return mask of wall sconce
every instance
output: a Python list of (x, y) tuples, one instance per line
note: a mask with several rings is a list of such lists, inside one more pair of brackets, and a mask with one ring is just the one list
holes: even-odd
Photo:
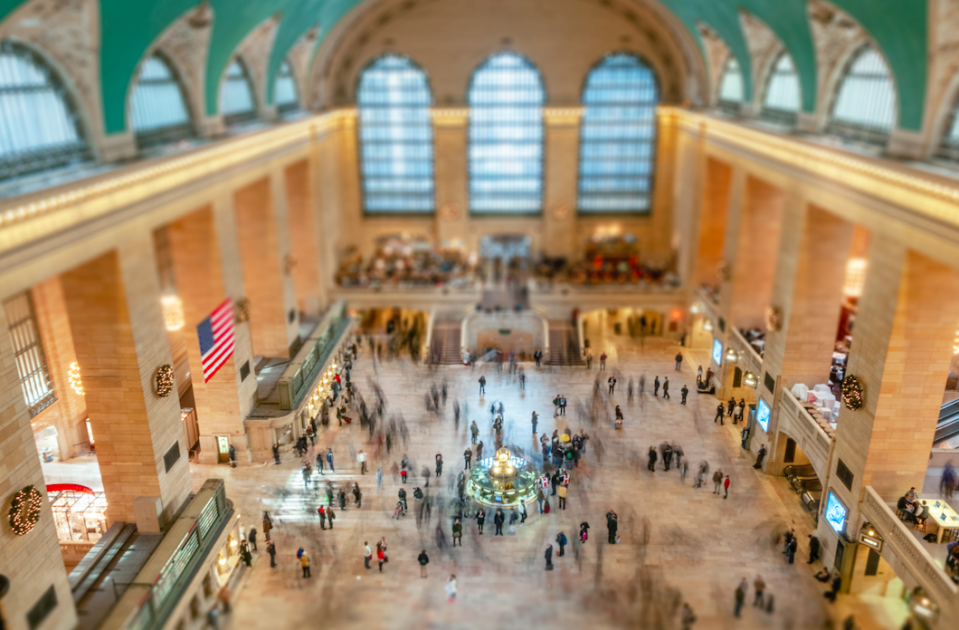
[(751, 371), (746, 371), (743, 377), (743, 383), (748, 386), (755, 389), (758, 385), (758, 380), (756, 376)]
[(182, 300), (176, 294), (169, 294), (161, 296), (161, 304), (165, 326), (168, 331), (174, 331), (182, 329), (185, 323), (184, 313)]
[(725, 357), (728, 362), (736, 362), (738, 359), (738, 355), (736, 351), (732, 348), (728, 348)]
[(712, 320), (707, 319), (703, 321), (703, 330), (709, 332), (713, 331), (713, 325), (711, 321)]

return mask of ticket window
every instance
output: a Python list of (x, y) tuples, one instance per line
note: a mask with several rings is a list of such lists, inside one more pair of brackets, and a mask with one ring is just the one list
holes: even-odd
[(229, 462), (229, 453), (230, 441), (228, 436), (217, 436), (218, 463), (225, 463)]

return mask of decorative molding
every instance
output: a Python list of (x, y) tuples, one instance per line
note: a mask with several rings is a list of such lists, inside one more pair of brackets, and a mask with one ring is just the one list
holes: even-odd
[(288, 253), (284, 258), (284, 264), (283, 271), (285, 275), (290, 276), (296, 268), (298, 261), (292, 253)]
[(440, 218), (446, 221), (454, 221), (460, 218), (461, 214), (459, 207), (455, 204), (449, 203), (451, 204), (445, 204), (439, 208), (438, 213), (437, 213)]
[(557, 203), (550, 207), (549, 214), (551, 218), (557, 221), (562, 221), (568, 218), (572, 215), (572, 211), (568, 205), (561, 203)]
[(441, 108), (435, 107), (430, 109), (430, 114), (433, 124), (438, 127), (450, 127), (465, 126), (469, 118), (469, 107), (443, 107)]
[(783, 321), (783, 314), (781, 309), (776, 306), (770, 306), (765, 309), (764, 316), (765, 314), (765, 324), (768, 332), (778, 332), (782, 329)]
[(557, 126), (578, 126), (583, 115), (584, 107), (545, 107), (543, 110), (544, 119), (548, 125)]
[(250, 315), (250, 303), (249, 299), (245, 297), (241, 297), (234, 301), (233, 305), (234, 317), (234, 323), (244, 323), (249, 321)]
[(728, 261), (722, 260), (717, 266), (717, 274), (721, 282), (727, 282), (731, 280), (732, 276), (732, 266)]

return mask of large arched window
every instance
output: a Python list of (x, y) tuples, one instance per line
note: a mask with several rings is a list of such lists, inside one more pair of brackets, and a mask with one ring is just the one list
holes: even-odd
[(69, 97), (56, 74), (35, 54), (25, 47), (5, 41), (0, 46), (0, 180), (28, 173), (67, 165), (89, 159), (90, 153), (82, 135), (76, 115)]
[(470, 110), (469, 133), (469, 201), (471, 213), (535, 214), (541, 212), (543, 181), (543, 108), (545, 93), (539, 71), (526, 59), (514, 53), (499, 53), (490, 57), (474, 72), (468, 92)]
[(220, 99), (220, 109), (225, 121), (229, 125), (250, 120), (256, 117), (256, 108), (252, 84), (246, 67), (240, 58), (236, 58), (229, 66), (221, 86)]
[(656, 123), (655, 109), (659, 99), (655, 76), (651, 68), (633, 54), (617, 53), (608, 56), (589, 72), (582, 98), (584, 109), (580, 138), (578, 206), (580, 212), (648, 212), (651, 206), (655, 151)]
[(718, 104), (721, 109), (738, 114), (740, 111), (740, 106), (743, 100), (744, 88), (743, 76), (738, 61), (734, 56), (730, 56), (725, 65), (720, 80), (718, 96)]
[(299, 109), (298, 91), (292, 69), (288, 61), (284, 60), (279, 69), (275, 78), (273, 100), (278, 112), (282, 114), (288, 113)]
[(431, 91), (426, 73), (407, 57), (391, 54), (376, 59), (360, 73), (357, 95), (364, 211), (368, 213), (432, 213), (435, 206), (432, 126), (430, 117)]
[(784, 50), (776, 61), (769, 76), (764, 95), (760, 116), (766, 120), (791, 126), (795, 125), (800, 106), (800, 88), (799, 79), (791, 56)]
[(155, 54), (144, 61), (141, 67), (137, 82), (132, 95), (132, 124), (139, 146), (144, 147), (175, 141), (192, 135), (193, 131), (190, 117), (181, 87), (172, 69), (165, 59)]
[(887, 65), (883, 57), (872, 46), (866, 45), (852, 58), (838, 87), (827, 130), (831, 133), (869, 143), (884, 144), (894, 126), (896, 103), (895, 88)]

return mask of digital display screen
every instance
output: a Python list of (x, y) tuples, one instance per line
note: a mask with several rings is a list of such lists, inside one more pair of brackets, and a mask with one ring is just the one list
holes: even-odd
[(718, 365), (722, 365), (723, 349), (723, 345), (718, 339), (714, 340), (712, 352), (712, 358), (714, 362)]
[(771, 410), (765, 401), (760, 398), (757, 405), (757, 413), (756, 418), (757, 422), (762, 428), (764, 432), (768, 432), (768, 426), (770, 418)]
[(828, 496), (825, 512), (825, 517), (830, 526), (838, 533), (843, 533), (845, 526), (845, 521), (847, 513), (847, 509), (839, 500), (831, 490)]

